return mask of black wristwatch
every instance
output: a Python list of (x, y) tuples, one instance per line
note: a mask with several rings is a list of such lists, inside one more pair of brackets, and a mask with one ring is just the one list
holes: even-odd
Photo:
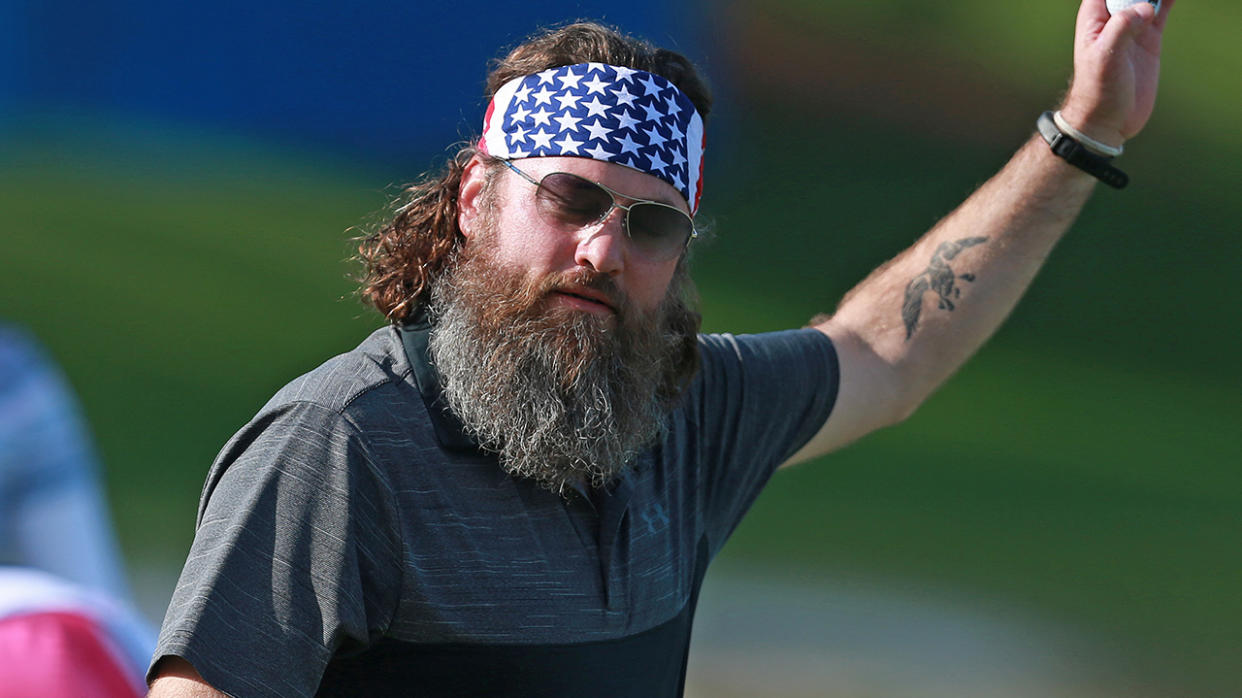
[(1061, 131), (1056, 124), (1051, 111), (1044, 111), (1037, 120), (1037, 127), (1041, 135), (1049, 145), (1053, 153), (1070, 164), (1090, 174), (1111, 187), (1122, 190), (1128, 183), (1129, 179), (1125, 173), (1110, 164), (1112, 158), (1099, 155), (1088, 150), (1080, 143)]

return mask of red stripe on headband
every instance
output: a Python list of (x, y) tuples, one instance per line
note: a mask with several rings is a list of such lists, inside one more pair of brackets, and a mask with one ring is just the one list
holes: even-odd
[(486, 135), (490, 127), (490, 123), (492, 118), (495, 107), (495, 101), (493, 97), (488, 104), (483, 123), (483, 135), (481, 135), (479, 142), (479, 149), (485, 154), (490, 154), (488, 150), (486, 139)]

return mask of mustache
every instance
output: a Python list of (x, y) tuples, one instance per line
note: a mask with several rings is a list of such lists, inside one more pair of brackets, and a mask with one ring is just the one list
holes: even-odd
[(537, 296), (540, 300), (546, 299), (553, 293), (577, 293), (583, 290), (588, 290), (600, 296), (603, 301), (613, 309), (619, 319), (623, 320), (632, 314), (632, 303), (628, 296), (611, 276), (585, 267), (580, 267), (570, 271), (555, 273), (544, 279), (539, 288)]

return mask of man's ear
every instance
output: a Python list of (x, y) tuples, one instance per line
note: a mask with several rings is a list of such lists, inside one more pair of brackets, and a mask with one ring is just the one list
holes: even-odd
[(458, 227), (464, 237), (469, 240), (477, 229), (480, 220), (487, 167), (479, 155), (475, 155), (465, 166), (459, 188), (458, 199)]

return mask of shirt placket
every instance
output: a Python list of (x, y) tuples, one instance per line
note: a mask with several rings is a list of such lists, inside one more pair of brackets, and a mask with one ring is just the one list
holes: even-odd
[(574, 486), (575, 496), (566, 505), (572, 508), (570, 516), (584, 545), (593, 547), (598, 564), (605, 609), (610, 617), (623, 617), (628, 608), (629, 566), (619, 553), (625, 547), (623, 538), (629, 506), (633, 493), (633, 486), (629, 477), (623, 477), (613, 488), (590, 490), (583, 486)]

